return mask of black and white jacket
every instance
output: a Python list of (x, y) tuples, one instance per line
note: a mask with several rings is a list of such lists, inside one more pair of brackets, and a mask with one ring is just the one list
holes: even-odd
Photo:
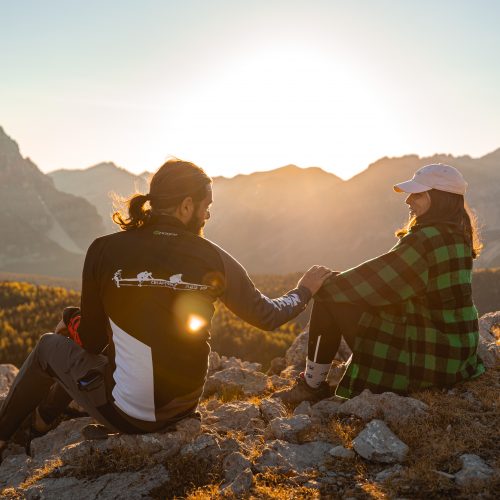
[(218, 298), (233, 312), (248, 323), (265, 330), (273, 330), (296, 316), (303, 311), (311, 297), (308, 289), (300, 287), (276, 299), (270, 299), (257, 290), (243, 267), (230, 255), (215, 244), (186, 230), (183, 224), (175, 218), (162, 216), (143, 228), (112, 234), (96, 239), (88, 249), (82, 279), (81, 313), (76, 333), (85, 349), (94, 353), (101, 352), (106, 345), (113, 371), (112, 396), (117, 407), (131, 417), (148, 422), (166, 421), (196, 406), (201, 395), (207, 374), (211, 322), (214, 312), (214, 303)]

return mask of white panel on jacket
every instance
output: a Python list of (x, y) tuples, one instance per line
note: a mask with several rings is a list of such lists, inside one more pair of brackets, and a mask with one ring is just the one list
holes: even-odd
[(155, 412), (153, 367), (152, 354), (151, 348), (126, 332), (118, 326), (109, 317), (115, 348), (115, 359), (116, 369), (113, 375), (116, 384), (112, 392), (117, 407), (130, 416), (145, 421), (156, 421)]

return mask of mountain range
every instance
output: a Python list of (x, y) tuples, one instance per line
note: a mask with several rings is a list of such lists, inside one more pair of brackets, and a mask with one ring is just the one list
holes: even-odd
[(57, 190), (51, 177), (42, 173), (30, 159), (21, 157), (18, 145), (0, 128), (0, 207), (2, 215), (0, 222), (0, 231), (2, 242), (0, 249), (0, 270), (63, 276), (79, 276), (86, 249), (95, 237), (105, 232), (102, 220), (94, 206), (85, 199), (73, 193), (68, 193)]
[[(335, 269), (344, 269), (384, 252), (396, 242), (394, 231), (404, 223), (408, 215), (404, 196), (393, 193), (392, 184), (411, 178), (415, 170), (425, 164), (439, 162), (451, 164), (460, 169), (469, 183), (468, 202), (476, 209), (486, 245), (476, 267), (495, 267), (500, 266), (500, 162), (500, 149), (480, 158), (465, 156), (436, 155), (422, 158), (415, 155), (380, 159), (356, 176), (346, 181), (317, 167), (303, 168), (291, 165), (273, 170), (228, 178), (214, 177), (214, 201), (211, 218), (205, 229), (206, 236), (230, 252), (252, 273), (270, 273), (277, 274), (303, 270), (316, 263), (327, 265)], [(111, 192), (125, 197), (136, 191), (147, 192), (148, 171), (137, 176), (111, 163), (103, 163), (81, 170), (59, 170), (43, 175), (30, 160), (21, 158), (17, 145), (0, 128), (0, 178), (5, 194), (0, 199), (0, 205), (5, 213), (24, 214), (21, 224), (8, 219), (7, 246), (0, 249), (0, 270), (67, 276), (79, 276), (81, 253), (93, 237), (116, 230), (111, 221), (112, 205)], [(19, 177), (22, 172), (24, 181), (20, 183)], [(27, 237), (26, 226), (31, 231)]]

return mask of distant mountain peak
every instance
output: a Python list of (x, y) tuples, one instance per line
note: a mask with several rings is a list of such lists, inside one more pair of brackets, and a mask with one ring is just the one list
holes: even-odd
[(14, 141), (11, 137), (7, 135), (3, 128), (0, 125), (0, 153), (4, 156), (16, 156), (20, 157), (21, 156), (19, 147), (16, 141)]
[(500, 163), (500, 148), (497, 149), (481, 157), (480, 159), (485, 160), (485, 159), (490, 160), (498, 160)]

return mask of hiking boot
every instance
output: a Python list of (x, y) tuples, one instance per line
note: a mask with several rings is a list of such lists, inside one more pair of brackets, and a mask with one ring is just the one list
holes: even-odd
[(332, 395), (331, 389), (327, 382), (323, 381), (318, 388), (313, 388), (308, 385), (302, 372), (296, 379), (295, 383), (291, 388), (285, 389), (275, 392), (271, 397), (281, 399), (283, 403), (292, 406), (297, 406), (301, 401), (317, 402), (327, 398)]

